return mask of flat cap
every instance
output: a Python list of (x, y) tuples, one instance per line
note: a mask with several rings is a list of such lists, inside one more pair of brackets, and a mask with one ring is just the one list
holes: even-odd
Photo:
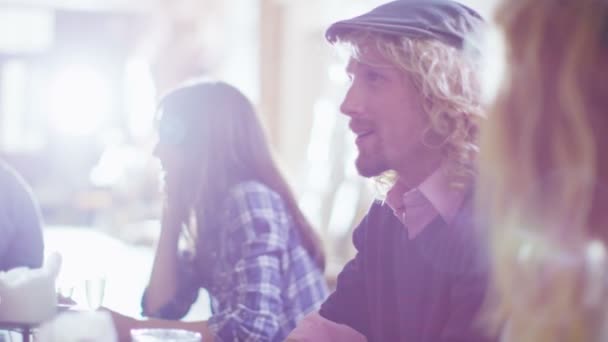
[(466, 45), (471, 35), (480, 30), (483, 25), (483, 19), (478, 13), (466, 6), (451, 0), (398, 0), (381, 5), (362, 15), (349, 19), (336, 22), (329, 27), (326, 32), (326, 37), (329, 42), (334, 43), (343, 35), (354, 30), (362, 30), (396, 36), (404, 36), (419, 39), (435, 39), (460, 49)]

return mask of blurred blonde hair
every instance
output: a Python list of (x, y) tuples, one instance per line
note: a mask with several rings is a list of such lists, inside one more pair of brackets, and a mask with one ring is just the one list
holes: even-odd
[(482, 129), (478, 204), (482, 219), (489, 224), (488, 240), (491, 254), (493, 295), (489, 301), (489, 318), (496, 327), (508, 319), (508, 338), (513, 341), (598, 341), (606, 338), (604, 308), (607, 303), (605, 290), (607, 269), (605, 247), (608, 237), (607, 189), (608, 165), (602, 154), (608, 145), (608, 3), (604, 0), (505, 0), (497, 11), (496, 20), (504, 35), (506, 46), (505, 78)]
[[(477, 154), (477, 134), (479, 121), (482, 117), (478, 77), (477, 59), (471, 54), (436, 40), (389, 36), (366, 31), (355, 31), (345, 34), (339, 39), (340, 43), (348, 47), (353, 58), (360, 58), (366, 48), (375, 48), (407, 77), (412, 81), (424, 99), (423, 106), (429, 120), (429, 126), (423, 135), (423, 142), (431, 147), (441, 149), (446, 170), (454, 177), (456, 183), (467, 183), (475, 173), (474, 161)], [(376, 178), (383, 188), (388, 188), (394, 183), (395, 177), (394, 173), (390, 171)], [(439, 141), (429, 143), (426, 138), (428, 135)]]

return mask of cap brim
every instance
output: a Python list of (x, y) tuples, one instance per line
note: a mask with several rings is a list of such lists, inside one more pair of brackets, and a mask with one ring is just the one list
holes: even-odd
[(342, 37), (353, 31), (363, 31), (387, 35), (400, 36), (405, 36), (413, 38), (429, 38), (427, 39), (440, 38), (430, 31), (421, 29), (414, 27), (404, 27), (402, 23), (394, 23), (394, 24), (385, 22), (381, 23), (377, 22), (370, 22), (366, 23), (356, 19), (335, 22), (328, 29), (325, 34), (326, 40), (333, 44), (337, 42)]
[(437, 40), (458, 48), (462, 48), (468, 35), (478, 27), (483, 21), (477, 13), (465, 6), (450, 0), (403, 0), (401, 1), (393, 1), (377, 7), (369, 12), (356, 17), (336, 22), (329, 27), (325, 34), (327, 40), (331, 43), (335, 43), (343, 37), (353, 31), (360, 31), (380, 34), (390, 36)]

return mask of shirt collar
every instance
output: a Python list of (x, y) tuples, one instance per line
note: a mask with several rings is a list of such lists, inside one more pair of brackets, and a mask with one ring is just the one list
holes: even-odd
[(410, 238), (416, 237), (438, 214), (446, 223), (450, 224), (454, 219), (458, 212), (466, 193), (466, 187), (457, 188), (452, 185), (452, 181), (445, 169), (439, 168), (428, 176), (424, 181), (414, 188), (409, 188), (404, 184), (398, 180), (386, 195), (386, 203), (392, 208), (394, 213), (407, 228), (409, 232)]
[(418, 189), (422, 194), (431, 204), (446, 223), (450, 224), (457, 214), (459, 210), (466, 193), (466, 187), (454, 187), (452, 179), (444, 168), (439, 168), (418, 186)]

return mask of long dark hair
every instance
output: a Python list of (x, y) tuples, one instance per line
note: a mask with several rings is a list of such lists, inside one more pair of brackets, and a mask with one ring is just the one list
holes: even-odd
[[(236, 88), (223, 82), (202, 81), (176, 89), (164, 97), (159, 106), (161, 112), (160, 125), (161, 144), (163, 139), (163, 130), (169, 130), (183, 152), (185, 165), (180, 171), (183, 185), (179, 191), (193, 192), (191, 206), (187, 211), (196, 217), (196, 233), (205, 228), (210, 228), (216, 224), (214, 220), (220, 212), (221, 201), (232, 186), (242, 181), (253, 180), (263, 183), (281, 196), (297, 227), (300, 239), (309, 254), (322, 269), (325, 265), (325, 255), (319, 238), (299, 208), (289, 186), (278, 169), (274, 161), (261, 125), (251, 102)], [(186, 227), (191, 225), (190, 217), (184, 217), (183, 222)]]

